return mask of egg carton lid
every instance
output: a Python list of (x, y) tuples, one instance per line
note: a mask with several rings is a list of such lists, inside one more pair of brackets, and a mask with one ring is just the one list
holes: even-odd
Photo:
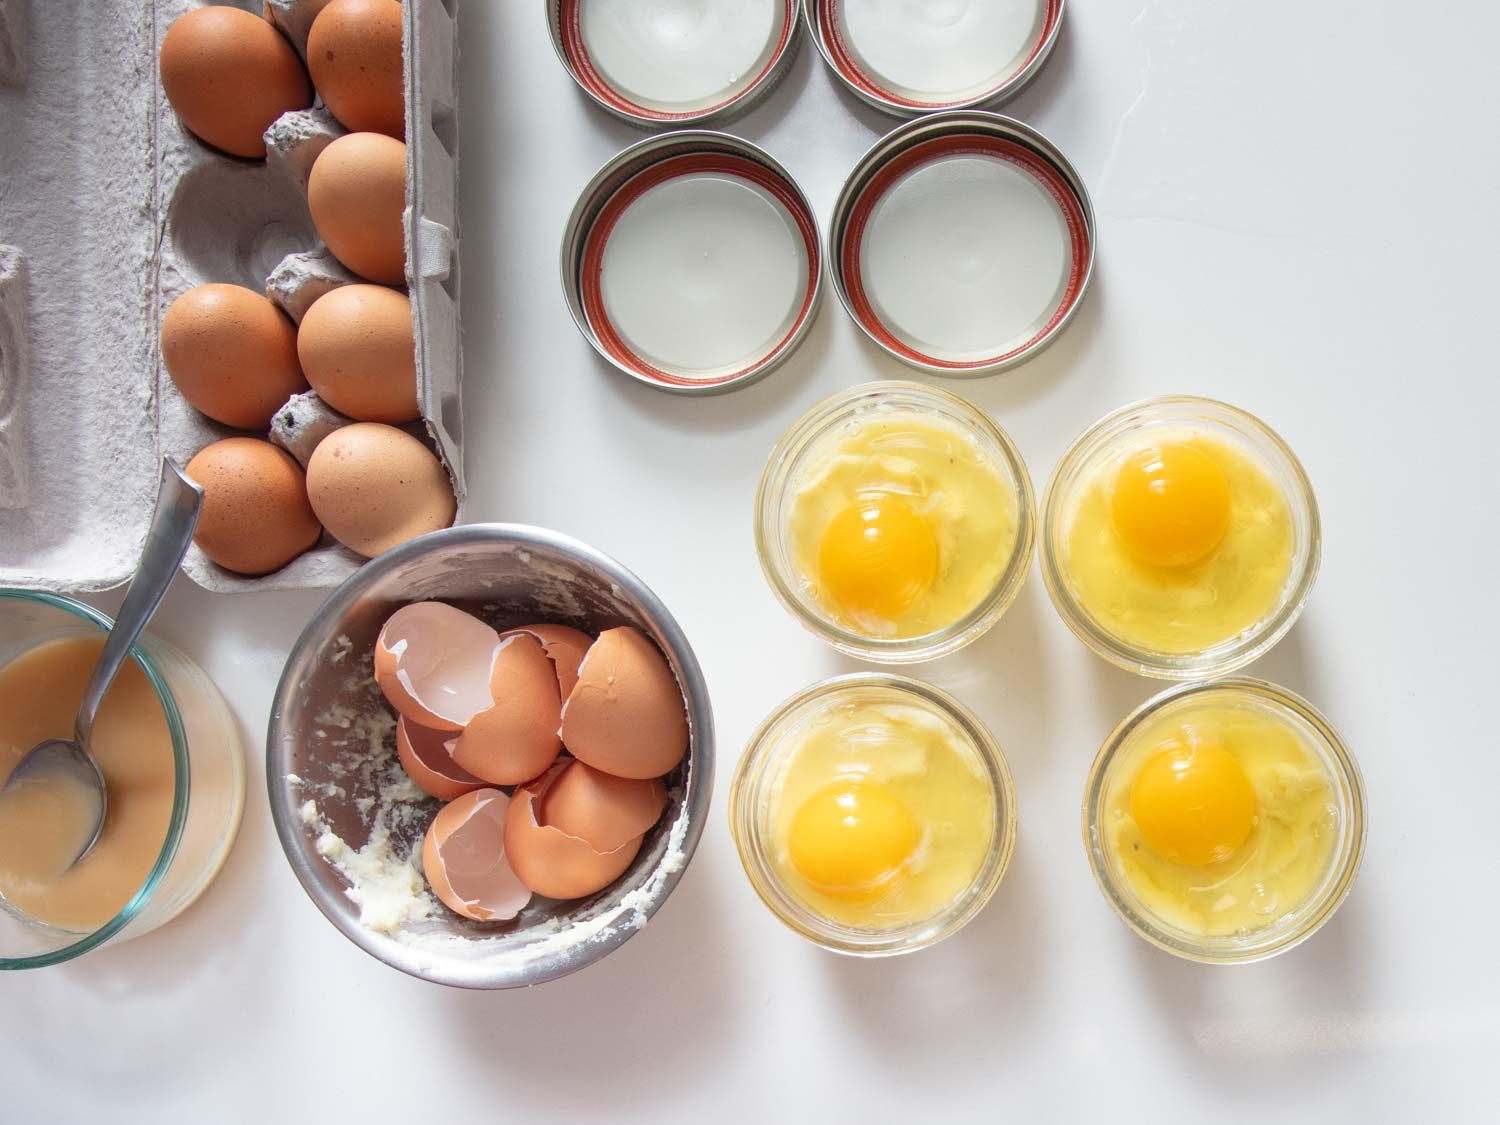
[[(25, 21), (0, 20), (0, 57), (19, 61), (0, 70), (0, 99), (7, 138), (0, 154), (0, 317), (0, 586), (88, 593), (118, 586), (132, 574), (146, 532), (161, 455), (186, 461), (204, 444), (231, 433), (190, 411), (159, 364), (159, 317), (179, 291), (203, 281), (235, 281), (260, 289), (275, 262), (244, 278), (183, 253), (182, 231), (195, 222), (203, 229), (225, 220), (226, 206), (205, 184), (254, 180), (266, 166), (218, 155), (182, 130), (161, 92), (156, 66), (160, 39), (175, 18), (196, 5), (188, 0), (151, 0), (136, 10), (103, 17), (86, 5), (33, 4)], [(404, 4), (408, 150), (406, 235), (423, 427), (451, 476), (463, 520), (454, 90), (456, 0), (409, 0)], [(201, 587), (224, 591), (332, 587), (364, 561), (326, 538), (323, 543), (273, 575), (251, 579), (219, 569), (193, 548), (183, 568)], [(299, 48), (321, 0), (272, 0), (266, 11)], [(322, 249), (314, 238), (276, 244), (282, 253)], [(256, 0), (238, 4), (259, 13)]]

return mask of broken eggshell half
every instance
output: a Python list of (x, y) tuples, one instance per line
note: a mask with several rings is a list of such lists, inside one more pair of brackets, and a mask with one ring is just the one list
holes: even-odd
[(435, 895), (451, 910), (477, 921), (504, 921), (515, 917), (531, 898), (532, 893), (507, 863), (505, 840), (511, 798), (497, 789), (479, 789), (455, 799), (438, 812), (425, 836), (422, 855), (424, 873)]
[(514, 632), (501, 639), (494, 658), (488, 688), (491, 704), (473, 716), (452, 746), (453, 760), (459, 767), (493, 784), (516, 785), (538, 778), (555, 761), (563, 746), (559, 736), (561, 708), (557, 674), (541, 643), (533, 634)]
[(403, 715), (398, 718), (396, 730), (396, 744), (399, 761), (409, 778), (425, 793), (440, 800), (451, 801), (466, 793), (486, 787), (488, 783), (460, 768), (452, 759), (451, 746), (455, 739), (454, 732), (433, 730), (420, 726)]
[(688, 743), (686, 707), (681, 688), (661, 652), (640, 630), (627, 626), (604, 631), (589, 649), (578, 670), (578, 680), (562, 709), (562, 742), (577, 759), (616, 777), (639, 779), (657, 778), (671, 771), (684, 758)]
[(577, 683), (579, 666), (594, 640), (589, 634), (569, 626), (553, 624), (536, 624), (521, 627), (506, 634), (517, 633), (530, 635), (542, 644), (547, 656), (555, 667), (561, 699), (566, 700)]
[(585, 897), (603, 889), (624, 873), (637, 854), (649, 822), (641, 826), (638, 833), (610, 851), (600, 851), (586, 839), (571, 834), (547, 822), (544, 813), (548, 796), (559, 777), (576, 766), (572, 760), (558, 762), (539, 780), (516, 789), (506, 815), (504, 837), (506, 855), (517, 876), (536, 893), (549, 898), (565, 900)]
[(495, 630), (469, 613), (440, 602), (426, 601), (405, 605), (390, 616), (380, 631), (374, 650), (374, 676), (382, 692), (398, 713), (431, 730), (461, 732), (475, 715), (494, 706), (490, 679), (501, 641)]
[(641, 836), (658, 820), (667, 800), (666, 786), (661, 779), (638, 780), (614, 777), (575, 759), (557, 772), (541, 803), (540, 817), (543, 824), (584, 840), (598, 852), (610, 852)]

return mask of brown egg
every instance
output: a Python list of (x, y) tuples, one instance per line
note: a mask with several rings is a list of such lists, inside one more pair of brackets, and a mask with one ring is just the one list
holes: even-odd
[(557, 774), (542, 803), (540, 817), (543, 823), (586, 841), (598, 852), (609, 852), (641, 836), (656, 823), (666, 802), (666, 789), (661, 779), (623, 779), (597, 770), (580, 761), (573, 761)]
[(314, 302), (305, 314), (296, 336), (297, 353), (308, 382), (325, 403), (359, 421), (402, 423), (416, 420), (420, 414), (417, 392), (414, 334), (410, 299), (398, 290), (379, 285), (355, 284), (334, 288)]
[(264, 133), (282, 113), (311, 106), (313, 98), (306, 71), (292, 46), (269, 22), (242, 9), (221, 5), (193, 9), (174, 21), (164, 36), (160, 52), (160, 74), (166, 97), (185, 126), (204, 141), (231, 154), (251, 158), (265, 158)]
[(440, 810), (425, 835), (423, 847), (423, 871), (435, 895), (453, 911), (477, 921), (506, 920), (514, 917), (531, 898), (531, 891), (520, 882), (507, 860), (504, 848), (505, 826), (511, 799), (499, 790), (485, 788), (460, 796)]
[(447, 745), (455, 737), (453, 732), (428, 729), (410, 721), (404, 715), (398, 718), (396, 733), (397, 754), (402, 767), (412, 782), (429, 795), (449, 802), (468, 792), (487, 787), (484, 781), (469, 774), (454, 763)]
[(243, 286), (207, 283), (186, 291), (171, 304), (161, 322), (162, 361), (178, 390), (192, 406), (214, 420), (237, 428), (263, 430), (289, 398), (308, 389), (297, 355), (297, 329), (266, 297)]
[(308, 66), (316, 89), (333, 115), (351, 131), (373, 131), (404, 139), (405, 111), (402, 45), (402, 10), (398, 0), (334, 0), (321, 10), (312, 24), (307, 45)]
[(461, 768), (489, 782), (508, 786), (537, 779), (556, 759), (562, 748), (559, 732), (561, 703), (556, 673), (540, 642), (525, 633), (511, 633), (502, 639), (491, 670), (490, 691), (494, 705), (472, 716), (451, 751), (454, 762)]
[(645, 779), (662, 776), (676, 766), (687, 750), (688, 730), (684, 697), (668, 664), (653, 642), (636, 628), (624, 627), (603, 631), (587, 653), (579, 669), (579, 678), (563, 709), (562, 736), (565, 746), (576, 758), (617, 777)]
[(322, 150), (314, 163), (308, 183), (308, 206), (318, 234), (343, 265), (366, 279), (387, 284), (402, 284), (405, 276), (404, 230), (406, 145), (381, 133), (359, 132), (339, 137)]
[(578, 669), (586, 652), (593, 642), (593, 638), (580, 630), (567, 626), (552, 624), (537, 624), (523, 627), (512, 631), (532, 635), (542, 644), (556, 671), (561, 699), (566, 700), (571, 693), (578, 679)]
[(263, 575), (279, 569), (316, 544), (321, 530), (307, 499), (302, 469), (287, 453), (265, 441), (245, 436), (218, 441), (202, 449), (187, 465), (186, 474), (204, 488), (204, 498), (194, 542), (217, 565), (245, 575)]
[(319, 520), (340, 543), (361, 555), (372, 557), (416, 536), (451, 525), (457, 508), (449, 477), (435, 455), (418, 439), (397, 428), (377, 423), (357, 423), (337, 430), (321, 441), (310, 457), (307, 470), (307, 493)]
[(600, 853), (585, 840), (537, 820), (537, 805), (545, 801), (548, 789), (570, 763), (560, 763), (533, 784), (515, 790), (506, 816), (504, 836), (505, 852), (512, 869), (524, 884), (537, 894), (556, 899), (574, 899), (593, 894), (611, 883), (627, 870), (640, 848), (642, 837), (638, 836), (612, 851)]

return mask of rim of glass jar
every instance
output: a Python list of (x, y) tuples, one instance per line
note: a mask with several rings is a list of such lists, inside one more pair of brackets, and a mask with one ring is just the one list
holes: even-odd
[[(180, 845), (188, 810), (191, 776), (187, 739), (179, 708), (163, 673), (138, 641), (131, 649), (131, 657), (145, 674), (163, 710), (172, 742), (174, 769), (174, 795), (166, 836), (155, 863), (136, 892), (114, 917), (92, 932), (65, 946), (45, 953), (15, 958), (0, 957), (0, 971), (40, 968), (72, 960), (106, 943), (127, 927), (150, 900), (171, 866)], [(61, 610), (107, 633), (114, 624), (111, 618), (90, 606), (65, 596), (36, 591), (0, 589), (0, 601), (30, 602)], [(60, 935), (68, 932), (33, 923)]]
[[(1142, 703), (1111, 732), (1093, 762), (1086, 787), (1082, 817), (1084, 845), (1092, 873), (1108, 904), (1133, 932), (1151, 944), (1182, 959), (1208, 964), (1249, 964), (1289, 951), (1309, 938), (1328, 921), (1347, 898), (1362, 862), (1367, 836), (1367, 805), (1362, 776), (1350, 749), (1328, 719), (1309, 701), (1288, 689), (1262, 679), (1240, 676), (1174, 685)], [(1319, 756), (1334, 765), (1341, 815), (1348, 819), (1349, 829), (1340, 854), (1336, 854), (1317, 898), (1310, 900), (1297, 926), (1261, 940), (1196, 940), (1155, 922), (1151, 914), (1112, 871), (1097, 829), (1104, 792), (1104, 782), (1114, 758), (1140, 726), (1164, 707), (1193, 695), (1226, 690), (1250, 695), (1292, 712), (1315, 731), (1328, 754)]]
[[(1092, 651), (1118, 667), (1147, 677), (1172, 680), (1193, 680), (1229, 674), (1245, 667), (1274, 647), (1297, 622), (1310, 596), (1321, 564), (1321, 521), (1316, 496), (1302, 462), (1276, 431), (1250, 412), (1222, 401), (1199, 396), (1171, 395), (1144, 399), (1112, 411), (1088, 428), (1068, 449), (1050, 476), (1041, 504), (1041, 570), (1051, 601), (1066, 625)], [(1276, 609), (1240, 637), (1196, 653), (1163, 653), (1125, 643), (1096, 623), (1072, 593), (1062, 564), (1063, 502), (1077, 482), (1078, 474), (1108, 442), (1133, 429), (1161, 420), (1206, 421), (1268, 446), (1283, 463), (1271, 466), (1273, 473), (1289, 477), (1297, 496), (1288, 499), (1294, 510), (1300, 503), (1308, 526), (1305, 539), (1297, 545), (1291, 579)]]
[[(755, 496), (755, 543), (763, 574), (778, 600), (805, 628), (840, 652), (876, 663), (903, 664), (922, 662), (955, 652), (986, 633), (1015, 601), (1029, 571), (1036, 540), (1036, 500), (1030, 474), (1015, 442), (985, 411), (955, 393), (909, 380), (866, 382), (825, 397), (798, 418), (772, 448)], [(876, 639), (841, 627), (803, 600), (790, 567), (778, 565), (783, 553), (784, 528), (780, 517), (784, 493), (807, 450), (837, 422), (888, 397), (904, 397), (909, 405), (941, 406), (975, 428), (979, 437), (991, 444), (1014, 483), (1017, 499), (1017, 537), (1010, 559), (989, 594), (967, 615), (945, 628), (913, 637)]]
[[(730, 827), (743, 868), (758, 897), (782, 923), (808, 941), (834, 953), (867, 958), (901, 955), (927, 948), (955, 934), (977, 916), (993, 896), (1008, 869), (1017, 837), (1017, 808), (1013, 778), (1001, 745), (981, 720), (953, 696), (932, 685), (893, 673), (867, 672), (839, 675), (813, 684), (780, 703), (756, 729), (739, 760), (731, 782), (729, 801)], [(968, 737), (988, 769), (995, 796), (995, 831), (987, 860), (963, 896), (937, 914), (897, 930), (871, 933), (823, 920), (782, 886), (770, 863), (756, 812), (781, 725), (800, 711), (842, 693), (870, 688), (886, 689), (916, 697), (924, 705), (938, 709)]]

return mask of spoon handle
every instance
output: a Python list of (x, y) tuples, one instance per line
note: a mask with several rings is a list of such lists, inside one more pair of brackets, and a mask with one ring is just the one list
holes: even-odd
[(202, 489), (169, 458), (163, 458), (159, 489), (141, 560), (83, 695), (76, 721), (75, 736), (79, 745), (85, 748), (101, 701), (130, 652), (133, 645), (156, 610), (174, 578), (191, 541), (201, 509)]

